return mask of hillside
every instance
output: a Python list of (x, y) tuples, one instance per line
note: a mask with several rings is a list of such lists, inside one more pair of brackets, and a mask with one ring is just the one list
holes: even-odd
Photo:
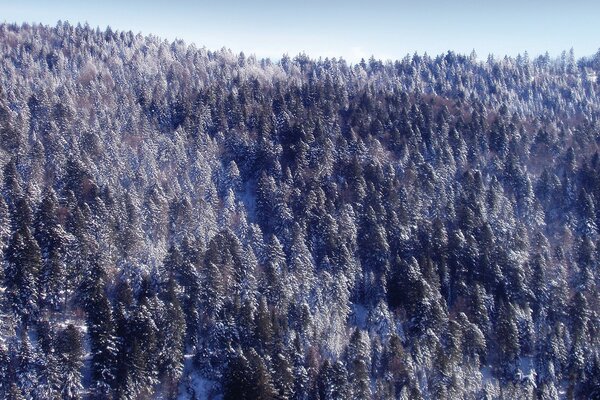
[(123, 399), (188, 398), (328, 400), (339, 399), (600, 399), (600, 80), (600, 54), (577, 60), (571, 51), (558, 58), (524, 56), (480, 59), (451, 52), (434, 57), (416, 54), (394, 62), (372, 59), (354, 65), (339, 59), (312, 59), (303, 54), (274, 61), (123, 32), (60, 23), (55, 27), (0, 24), (0, 166), (2, 170), (0, 205), (0, 399)]

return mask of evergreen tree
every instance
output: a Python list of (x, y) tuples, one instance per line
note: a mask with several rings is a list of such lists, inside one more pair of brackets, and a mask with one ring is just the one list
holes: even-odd
[(292, 399), (294, 396), (294, 371), (286, 350), (281, 342), (278, 342), (275, 347), (273, 354), (274, 354), (272, 363), (273, 363), (272, 373), (273, 383), (277, 392), (277, 398), (281, 398)]
[(251, 377), (252, 382), (251, 387), (250, 398), (261, 400), (272, 400), (276, 398), (277, 392), (272, 379), (271, 374), (264, 361), (256, 351), (252, 347), (248, 352), (248, 360), (251, 372), (252, 370)]
[(56, 347), (61, 376), (62, 376), (60, 393), (63, 399), (78, 399), (82, 398), (83, 387), (82, 382), (83, 352), (83, 346), (81, 334), (74, 325), (71, 324), (58, 333)]
[[(20, 177), (17, 169), (15, 157), (13, 158), (3, 167), (3, 189), (2, 194), (12, 215), (16, 210), (16, 202), (22, 195), (23, 190), (20, 183)], [(15, 227), (13, 224), (13, 230)]]
[(287, 272), (287, 265), (284, 250), (276, 236), (273, 235), (270, 241), (267, 245), (266, 252), (264, 289), (266, 294), (266, 298), (269, 304), (277, 304), (278, 307), (281, 307), (284, 312), (287, 305), (288, 297), (285, 285), (285, 276)]
[(12, 383), (13, 385), (13, 380), (11, 368), (10, 363), (10, 358), (7, 347), (2, 343), (0, 346), (0, 395), (4, 398), (9, 398), (9, 394)]
[(39, 298), (38, 285), (39, 272), (42, 265), (41, 254), (39, 246), (31, 234), (29, 228), (24, 227), (13, 234), (10, 244), (6, 251), (6, 269), (5, 273), (6, 291), (6, 296), (12, 310), (23, 322), (27, 323), (34, 317), (38, 310), (38, 302)]
[(166, 388), (169, 397), (174, 397), (177, 392), (177, 385), (183, 373), (184, 349), (184, 343), (186, 328), (184, 314), (176, 294), (176, 283), (171, 279), (167, 284), (167, 289), (165, 295), (165, 301), (164, 310), (160, 310), (161, 316), (158, 326), (158, 363), (159, 379)]
[(0, 195), (0, 248), (2, 251), (2, 256), (4, 253), (4, 251), (8, 245), (9, 240), (11, 235), (10, 215), (8, 206), (4, 200), (4, 196)]
[(250, 399), (251, 382), (249, 380), (251, 375), (250, 366), (248, 361), (241, 351), (241, 348), (229, 357), (226, 370), (225, 370), (223, 387), (224, 395), (224, 400), (243, 399)]
[(35, 357), (36, 367), (39, 372), (39, 376), (38, 383), (33, 392), (35, 398), (40, 398), (57, 399), (61, 398), (61, 383), (65, 377), (62, 374), (60, 360), (57, 356), (55, 347), (56, 337), (56, 333), (48, 321), (39, 321), (37, 328), (37, 347), (35, 353)]
[[(35, 361), (34, 351), (27, 332), (25, 329), (22, 334), (16, 355), (16, 365), (15, 370), (16, 374), (15, 379), (18, 387), (21, 393), (24, 398), (32, 398), (35, 389), (38, 384), (38, 372), (36, 368)], [(13, 390), (12, 389), (8, 392), (12, 395)]]
[(501, 359), (503, 369), (505, 373), (512, 373), (516, 365), (517, 358), (520, 352), (518, 330), (514, 306), (511, 304), (501, 300), (499, 303), (496, 319), (495, 332), (496, 342), (498, 346), (498, 353)]
[(355, 399), (363, 399), (370, 398), (371, 392), (369, 375), (370, 353), (369, 344), (361, 331), (357, 329), (354, 332), (350, 340), (348, 348), (349, 381), (351, 382), (353, 395)]
[(89, 299), (89, 308), (87, 312), (87, 324), (90, 341), (91, 363), (90, 368), (93, 382), (92, 387), (92, 395), (98, 398), (109, 397), (116, 377), (115, 374), (117, 350), (114, 321), (109, 301), (102, 287), (97, 285)]
[(43, 262), (40, 273), (40, 287), (41, 291), (40, 296), (43, 305), (53, 310), (57, 310), (64, 302), (62, 294), (65, 276), (64, 254), (67, 241), (66, 233), (58, 221), (58, 201), (53, 190), (49, 189), (45, 194), (39, 207), (35, 220), (34, 227), (35, 237), (39, 245), (43, 260)]

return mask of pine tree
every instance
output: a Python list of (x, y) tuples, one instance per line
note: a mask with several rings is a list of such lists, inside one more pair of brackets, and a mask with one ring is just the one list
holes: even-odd
[(348, 381), (348, 374), (346, 369), (344, 365), (341, 361), (337, 361), (333, 366), (332, 370), (332, 374), (330, 398), (332, 400), (340, 400), (352, 398), (352, 391)]
[(35, 365), (34, 351), (29, 338), (29, 333), (25, 330), (23, 330), (16, 356), (16, 377), (16, 383), (24, 398), (32, 398), (34, 390), (38, 384), (38, 372)]
[(462, 345), (463, 353), (467, 358), (467, 360), (484, 360), (487, 352), (487, 345), (485, 337), (483, 333), (476, 324), (470, 322), (465, 313), (460, 313), (457, 318), (457, 322), (462, 332)]
[(496, 342), (498, 346), (498, 354), (501, 360), (504, 373), (510, 374), (516, 366), (516, 362), (520, 352), (518, 330), (514, 307), (511, 303), (501, 300), (498, 305), (498, 309), (496, 319), (495, 332)]
[(42, 264), (40, 248), (31, 234), (29, 228), (24, 227), (13, 234), (10, 244), (6, 252), (6, 258), (7, 264), (5, 274), (7, 291), (6, 296), (12, 310), (23, 322), (27, 323), (30, 319), (34, 317), (38, 310), (38, 282), (39, 272)]
[[(16, 161), (14, 157), (3, 167), (3, 189), (2, 194), (12, 215), (16, 209), (16, 202), (23, 194), (23, 190), (20, 183), (20, 176), (17, 170)], [(13, 229), (15, 228), (13, 224)]]
[(274, 346), (272, 365), (272, 372), (273, 383), (277, 393), (277, 398), (291, 399), (294, 395), (294, 373), (292, 364), (289, 359), (288, 352), (280, 341)]
[(265, 273), (265, 278), (263, 284), (266, 297), (269, 304), (275, 304), (285, 312), (289, 298), (286, 288), (285, 282), (287, 270), (287, 265), (284, 250), (277, 237), (273, 235), (266, 248)]
[(585, 374), (585, 367), (588, 362), (588, 358), (589, 354), (586, 353), (586, 349), (589, 338), (588, 331), (588, 326), (590, 313), (587, 300), (581, 291), (574, 295), (571, 313), (571, 320), (572, 346), (569, 355), (568, 363), (569, 381), (569, 392), (573, 393), (577, 390), (581, 383), (586, 379)]
[(224, 392), (223, 399), (226, 400), (237, 400), (252, 399), (254, 392), (252, 377), (254, 375), (248, 360), (240, 349), (238, 349), (229, 357), (224, 375), (223, 392)]
[(224, 304), (223, 296), (225, 292), (224, 285), (224, 278), (218, 267), (214, 263), (210, 262), (207, 266), (203, 295), (205, 308), (210, 316), (214, 318), (219, 314)]
[(383, 359), (385, 370), (389, 372), (391, 376), (391, 383), (393, 386), (393, 392), (399, 395), (402, 388), (408, 383), (411, 365), (407, 354), (398, 335), (395, 334), (390, 337)]
[(38, 383), (34, 390), (34, 398), (40, 398), (57, 399), (61, 398), (61, 383), (64, 378), (61, 372), (59, 357), (57, 357), (55, 346), (56, 338), (56, 333), (51, 325), (48, 321), (44, 320), (39, 322), (37, 326), (37, 347), (35, 353), (36, 367), (39, 372), (39, 376)]
[(139, 216), (139, 211), (131, 196), (127, 195), (124, 201), (124, 214), (121, 218), (118, 224), (118, 231), (120, 239), (119, 244), (123, 257), (128, 258), (137, 253), (142, 240), (141, 224)]
[(57, 334), (57, 338), (56, 349), (60, 366), (60, 372), (62, 377), (60, 391), (63, 399), (73, 400), (82, 398), (83, 391), (82, 378), (83, 356), (83, 346), (81, 334), (75, 326), (71, 324)]
[(368, 206), (362, 222), (359, 228), (358, 239), (359, 252), (363, 264), (366, 271), (373, 271), (377, 273), (382, 273), (388, 269), (389, 257), (389, 250), (390, 250), (385, 231), (378, 221), (374, 209), (370, 206)]
[(0, 345), (0, 394), (4, 399), (9, 397), (10, 388), (13, 381), (11, 368), (10, 363), (10, 359), (7, 347), (2, 342)]
[(184, 314), (176, 294), (176, 283), (171, 279), (167, 284), (167, 288), (164, 295), (165, 302), (158, 325), (158, 341), (157, 345), (158, 353), (158, 363), (159, 379), (166, 388), (167, 395), (171, 397), (175, 397), (177, 393), (177, 386), (183, 372), (184, 350), (184, 343), (186, 328)]
[(10, 238), (11, 230), (9, 209), (3, 195), (0, 195), (0, 250), (2, 251), (1, 255), (3, 256), (5, 250), (8, 245), (8, 242)]
[(319, 370), (317, 380), (318, 378), (318, 398), (325, 400), (331, 400), (333, 391), (333, 369), (330, 360), (326, 360), (321, 366)]
[(109, 397), (115, 380), (117, 350), (114, 321), (109, 301), (102, 287), (97, 285), (89, 299), (89, 309), (87, 312), (87, 323), (90, 341), (91, 363), (90, 367), (93, 384), (91, 389), (93, 397), (98, 398)]
[(370, 354), (369, 344), (364, 333), (357, 329), (356, 329), (352, 335), (348, 348), (349, 381), (351, 382), (353, 395), (355, 399), (365, 399), (370, 398), (371, 392), (369, 375), (370, 363)]
[(250, 370), (252, 371), (251, 376), (252, 381), (251, 386), (250, 398), (260, 400), (272, 400), (276, 399), (277, 391), (273, 383), (273, 380), (270, 372), (261, 356), (251, 347), (247, 353)]
[(40, 287), (41, 291), (40, 295), (42, 304), (52, 310), (57, 310), (64, 302), (62, 294), (65, 276), (64, 254), (67, 241), (66, 233), (58, 221), (58, 201), (53, 189), (47, 190), (41, 203), (35, 219), (34, 226), (35, 237), (40, 247), (43, 261), (42, 267), (40, 273)]
[(126, 329), (127, 335), (124, 339), (127, 353), (125, 363), (125, 368), (127, 375), (127, 379), (124, 386), (120, 389), (127, 396), (134, 398), (144, 393), (151, 393), (153, 389), (153, 385), (158, 383), (157, 376), (157, 327), (148, 307), (146, 301), (142, 301), (133, 311), (126, 324)]
[(261, 297), (259, 302), (259, 306), (255, 316), (256, 337), (258, 341), (262, 346), (267, 347), (272, 343), (274, 332), (272, 316), (271, 312), (269, 308), (265, 297)]
[(65, 279), (64, 290), (67, 299), (71, 297), (81, 285), (82, 278), (88, 275), (92, 260), (97, 259), (95, 255), (96, 245), (90, 232), (92, 225), (89, 218), (78, 205), (73, 193), (69, 191), (67, 201), (67, 207), (69, 211), (66, 223), (66, 230), (72, 236), (68, 243), (65, 259), (70, 261), (65, 266)]

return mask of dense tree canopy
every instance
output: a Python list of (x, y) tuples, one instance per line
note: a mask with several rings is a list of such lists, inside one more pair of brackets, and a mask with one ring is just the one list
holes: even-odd
[(0, 204), (0, 398), (94, 398), (186, 398), (265, 399), (590, 398), (600, 397), (600, 230), (600, 65), (595, 58), (517, 56), (483, 60), (450, 52), (436, 57), (416, 54), (397, 61), (368, 60), (352, 65), (340, 59), (311, 59), (304, 54), (275, 61), (132, 34), (58, 22), (57, 27), (0, 24), (0, 165), (2, 169)]

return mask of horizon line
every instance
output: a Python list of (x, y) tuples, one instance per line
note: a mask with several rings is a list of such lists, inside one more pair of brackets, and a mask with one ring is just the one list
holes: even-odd
[[(510, 59), (527, 56), (531, 61), (543, 57), (548, 57), (552, 60), (559, 60), (564, 54), (575, 53), (574, 46), (569, 49), (563, 49), (557, 54), (551, 54), (550, 50), (543, 53), (530, 54), (527, 50), (513, 54), (499, 54), (491, 52), (481, 58), (474, 47), (470, 53), (448, 49), (441, 53), (430, 54), (426, 51), (407, 52), (402, 57), (383, 57), (373, 54), (355, 58), (340, 56), (322, 55), (315, 56), (304, 50), (290, 56), (290, 52), (285, 52), (279, 56), (269, 55), (258, 55), (256, 51), (235, 50), (225, 44), (218, 49), (209, 47), (196, 41), (178, 37), (170, 38), (160, 34), (140, 30), (136, 32), (131, 29), (113, 28), (109, 23), (103, 28), (97, 23), (95, 27), (86, 20), (74, 22), (67, 19), (60, 19), (54, 24), (32, 21), (13, 22), (5, 19), (0, 22), (0, 25), (12, 25), (22, 28), (27, 25), (53, 29), (58, 27), (61, 22), (73, 27), (79, 26), (95, 31), (105, 32), (109, 29), (115, 33), (129, 33), (146, 38), (153, 37), (171, 44), (181, 42), (187, 47), (193, 46), (198, 49), (214, 52), (225, 50), (238, 55), (243, 54), (247, 57), (254, 56), (258, 61), (265, 60), (279, 62), (286, 56), (292, 59), (302, 56), (307, 56), (311, 61), (328, 60), (346, 61), (351, 65), (367, 62), (372, 59), (385, 63), (402, 61), (408, 57), (418, 56), (433, 59), (445, 56), (451, 53), (473, 59), (480, 63), (491, 57), (493, 60)], [(600, 53), (600, 46), (596, 53), (575, 57), (575, 61), (588, 59)]]

